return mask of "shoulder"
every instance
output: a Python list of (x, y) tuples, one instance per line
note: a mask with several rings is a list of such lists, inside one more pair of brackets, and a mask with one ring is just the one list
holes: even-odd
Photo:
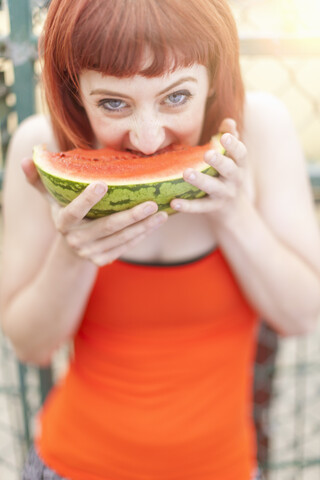
[(50, 119), (44, 115), (37, 114), (27, 118), (20, 124), (12, 136), (9, 145), (6, 157), (5, 166), (5, 182), (4, 187), (6, 188), (8, 181), (13, 178), (15, 183), (20, 180), (22, 185), (25, 185), (25, 179), (21, 169), (21, 161), (25, 158), (32, 158), (34, 146), (38, 144), (45, 144), (50, 151), (57, 151), (57, 143), (54, 138), (53, 130), (51, 126)]
[(244, 123), (242, 139), (246, 146), (248, 151), (248, 158), (255, 172), (261, 179), (267, 179), (268, 173), (268, 169), (275, 168), (276, 170), (288, 173), (289, 168), (296, 168), (300, 170), (305, 161), (299, 138), (294, 123), (288, 110), (284, 103), (278, 98), (271, 94), (266, 92), (254, 92), (247, 94), (245, 103), (244, 114)]
[(3, 190), (4, 209), (6, 213), (7, 219), (11, 216), (17, 218), (28, 218), (25, 210), (21, 211), (21, 203), (25, 206), (30, 206), (30, 210), (35, 214), (37, 212), (42, 215), (48, 216), (48, 206), (45, 200), (34, 187), (30, 185), (26, 178), (21, 165), (22, 160), (26, 158), (32, 158), (33, 154), (33, 149), (36, 144), (46, 144), (49, 150), (55, 150), (57, 147), (50, 121), (45, 115), (34, 115), (24, 120), (18, 127), (11, 139), (8, 150), (5, 163)]
[(34, 136), (41, 135), (45, 135), (49, 139), (53, 140), (53, 133), (51, 123), (49, 117), (43, 114), (34, 114), (21, 122), (17, 130), (17, 133), (21, 134), (25, 133)]
[(288, 111), (284, 103), (276, 96), (268, 92), (262, 91), (250, 91), (246, 93), (244, 108), (245, 119), (250, 120), (253, 114), (255, 116), (260, 113), (262, 114), (273, 115), (277, 113), (284, 115), (289, 116)]
[(21, 151), (21, 154), (26, 156), (32, 154), (33, 145), (40, 143), (45, 143), (49, 150), (57, 150), (57, 143), (55, 140), (50, 120), (48, 117), (42, 114), (37, 114), (32, 116), (31, 116), (21, 122), (14, 134), (10, 143), (8, 156), (10, 157), (10, 153), (11, 149), (18, 150), (18, 157)]
[(267, 93), (255, 93), (248, 95), (246, 102), (243, 140), (248, 150), (248, 162), (253, 169), (257, 201), (256, 205), (262, 216), (280, 237), (290, 244), (294, 244), (296, 238), (300, 238), (297, 231), (302, 228), (315, 232), (315, 226), (312, 199), (312, 193), (307, 170), (307, 164), (299, 136), (292, 119), (286, 107), (281, 100)]
[(249, 141), (251, 141), (253, 134), (265, 138), (270, 135), (280, 135), (284, 129), (293, 131), (294, 129), (292, 119), (286, 106), (279, 98), (267, 92), (249, 92), (246, 96), (244, 108), (244, 125), (243, 136)]
[(12, 191), (16, 192), (20, 191), (25, 193), (33, 189), (27, 183), (21, 167), (21, 161), (25, 158), (32, 158), (33, 154), (33, 147), (37, 144), (46, 144), (48, 149), (53, 151), (57, 149), (57, 145), (55, 141), (53, 131), (49, 119), (44, 115), (34, 115), (22, 121), (13, 135), (10, 141), (5, 161), (4, 184), (4, 196), (8, 195)]

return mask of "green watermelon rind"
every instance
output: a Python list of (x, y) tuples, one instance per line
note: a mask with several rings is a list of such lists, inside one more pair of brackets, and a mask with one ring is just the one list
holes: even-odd
[[(87, 214), (87, 218), (98, 218), (131, 208), (141, 203), (148, 201), (155, 201), (158, 205), (159, 211), (165, 211), (170, 214), (177, 212), (170, 207), (170, 203), (174, 198), (195, 199), (204, 197), (206, 193), (193, 186), (180, 177), (175, 179), (147, 183), (128, 185), (108, 185), (108, 191), (104, 196)], [(78, 196), (90, 183), (80, 182), (66, 179), (50, 174), (46, 172), (36, 165), (38, 171), (44, 185), (49, 193), (57, 200), (60, 205), (64, 206), (68, 204)], [(211, 167), (207, 167), (201, 172), (211, 176), (217, 176), (217, 171)]]

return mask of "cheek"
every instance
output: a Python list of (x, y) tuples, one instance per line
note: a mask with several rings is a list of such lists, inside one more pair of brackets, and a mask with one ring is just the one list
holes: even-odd
[(180, 136), (181, 142), (190, 145), (196, 145), (199, 141), (201, 136), (203, 124), (203, 113), (201, 109), (189, 113), (179, 122), (178, 127), (180, 131)]
[(91, 126), (96, 142), (96, 148), (101, 148), (108, 147), (118, 149), (120, 149), (122, 139), (124, 135), (121, 126), (118, 122), (111, 121), (104, 113), (101, 109), (97, 109), (96, 106), (89, 103), (83, 102), (85, 110)]
[(89, 118), (92, 128), (94, 134), (99, 147), (100, 148), (107, 147), (118, 149), (122, 142), (124, 135), (123, 130), (113, 122), (109, 122), (104, 118), (93, 117)]

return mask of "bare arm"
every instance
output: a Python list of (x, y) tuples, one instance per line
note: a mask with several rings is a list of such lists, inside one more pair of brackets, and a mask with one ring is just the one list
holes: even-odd
[[(221, 137), (230, 158), (217, 157), (207, 158), (209, 163), (221, 173), (220, 179), (203, 178), (200, 173), (192, 183), (210, 194), (203, 202), (183, 203), (182, 208), (191, 212), (206, 211), (215, 235), (243, 290), (259, 314), (281, 333), (286, 335), (304, 333), (313, 329), (320, 313), (320, 239), (303, 155), (288, 113), (280, 102), (267, 96), (258, 96), (252, 105), (247, 108), (244, 142), (248, 148), (248, 156), (244, 145), (231, 135), (231, 145), (226, 145), (227, 136)], [(255, 171), (256, 201), (252, 201), (245, 180), (249, 157)]]
[(89, 262), (76, 257), (66, 246), (54, 227), (51, 217), (49, 203), (26, 180), (20, 165), (22, 157), (32, 155), (32, 146), (36, 142), (35, 131), (39, 132), (39, 137), (53, 148), (49, 127), (43, 118), (38, 117), (27, 121), (16, 134), (10, 146), (8, 154), (3, 196), (4, 212), (4, 227), (1, 298), (2, 310), (1, 320), (4, 333), (9, 336), (21, 360), (34, 362), (42, 364), (48, 361), (53, 350), (72, 333), (78, 322), (96, 273), (96, 267)]
[(43, 119), (30, 119), (18, 131), (11, 144), (8, 156), (4, 192), (4, 234), (1, 297), (1, 316), (2, 328), (11, 341), (19, 358), (25, 362), (44, 364), (48, 363), (53, 352), (60, 344), (72, 336), (78, 327), (97, 274), (97, 266), (108, 264), (149, 233), (166, 220), (166, 214), (160, 213), (155, 215), (145, 212), (144, 205), (100, 219), (88, 221), (83, 218), (91, 207), (102, 197), (103, 193), (96, 192), (94, 184), (90, 186), (66, 208), (57, 207), (51, 210), (46, 195), (40, 193), (41, 188), (32, 161), (24, 162), (24, 168), (30, 184), (26, 179), (21, 168), (21, 158), (31, 155), (33, 145), (50, 139), (50, 127), (43, 127)]

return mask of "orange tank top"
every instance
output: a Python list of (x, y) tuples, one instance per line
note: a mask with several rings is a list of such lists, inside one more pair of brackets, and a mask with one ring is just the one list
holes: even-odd
[(100, 269), (83, 320), (74, 340), (74, 354), (67, 373), (51, 392), (39, 416), (40, 430), (36, 439), (37, 450), (44, 462), (61, 476), (73, 480), (249, 480), (255, 467), (255, 445), (252, 419), (251, 386), (257, 322), (257, 317), (244, 298), (221, 252), (217, 249), (199, 260), (178, 266), (151, 266), (117, 261)]

